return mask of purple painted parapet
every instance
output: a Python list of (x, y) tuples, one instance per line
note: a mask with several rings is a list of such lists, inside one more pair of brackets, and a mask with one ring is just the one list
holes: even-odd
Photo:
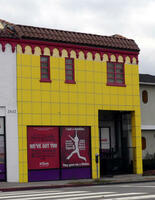
[(28, 180), (29, 182), (40, 181), (45, 181), (58, 180), (60, 179), (59, 174), (60, 174), (60, 170), (58, 169), (53, 169), (51, 170), (29, 170), (28, 173)]
[(91, 178), (91, 168), (73, 168), (71, 169), (62, 169), (61, 172), (61, 179), (87, 179)]

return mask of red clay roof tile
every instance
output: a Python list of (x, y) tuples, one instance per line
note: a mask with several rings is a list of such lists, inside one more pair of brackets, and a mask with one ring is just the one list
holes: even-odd
[(29, 26), (12, 24), (8, 23), (9, 25), (13, 26), (13, 29), (9, 30), (9, 27), (4, 28), (6, 29), (0, 30), (0, 37), (3, 38), (18, 38), (34, 40), (42, 40), (52, 42), (60, 42), (76, 44), (82, 45), (93, 46), (101, 48), (110, 48), (127, 50), (134, 51), (139, 51), (139, 48), (133, 39), (128, 39), (120, 35), (106, 36), (97, 35), (93, 34), (89, 34), (77, 32), (66, 31), (51, 29)]

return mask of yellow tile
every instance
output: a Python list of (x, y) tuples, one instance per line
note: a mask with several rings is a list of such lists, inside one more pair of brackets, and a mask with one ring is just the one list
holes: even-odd
[(32, 79), (31, 82), (32, 86), (32, 90), (40, 90), (40, 86), (41, 82), (40, 84), (40, 79)]
[(22, 91), (22, 101), (31, 101), (32, 95), (31, 96), (31, 91), (30, 91), (24, 90), (26, 91)]
[(60, 102), (60, 98), (59, 93), (55, 92), (51, 92), (51, 102), (58, 103)]
[(92, 94), (88, 94), (87, 92), (86, 97), (86, 103), (89, 104), (93, 104), (94, 102), (94, 95)]
[(32, 70), (31, 69), (33, 68), (26, 66), (22, 66), (22, 71), (21, 76), (24, 78), (31, 78), (32, 74)]
[(32, 115), (30, 114), (26, 114), (24, 115), (23, 116), (23, 125), (31, 125), (32, 121)]
[(31, 57), (33, 56), (29, 55), (22, 54), (22, 65), (29, 66), (31, 65)]
[(51, 125), (51, 116), (46, 114), (47, 115), (42, 114), (42, 124), (46, 126), (47, 124), (47, 126)]
[(38, 90), (32, 90), (32, 101), (37, 102), (41, 102), (41, 100), (40, 91)]
[(50, 102), (51, 100), (51, 96), (50, 92), (46, 91), (41, 91), (40, 93), (41, 97), (41, 101), (44, 102)]
[(42, 103), (41, 106), (41, 112), (44, 114), (50, 114), (51, 112), (51, 104), (49, 103)]
[(41, 103), (35, 102), (33, 103), (32, 101), (32, 113), (36, 114), (34, 113), (38, 114), (41, 113)]
[(37, 115), (33, 114), (32, 117), (32, 124), (35, 125), (41, 125), (41, 115), (37, 114), (39, 115), (35, 114)]
[(40, 75), (40, 67), (31, 67), (32, 79), (38, 79), (39, 82), (41, 78)]
[(60, 106), (61, 110), (60, 111), (61, 113), (62, 114), (68, 114), (69, 112), (69, 105), (67, 104), (61, 104), (61, 108)]
[(23, 142), (22, 138), (19, 137), (18, 140), (19, 147), (19, 151), (23, 149)]
[(17, 101), (21, 101), (22, 99), (22, 90), (17, 90)]
[(23, 113), (31, 113), (32, 111), (31, 107), (31, 103), (27, 102), (23, 102), (23, 104), (22, 109)]
[(16, 56), (17, 61), (17, 65), (21, 65), (22, 55), (18, 53), (16, 54), (17, 58)]
[[(22, 89), (27, 90), (31, 90), (31, 79), (25, 78), (23, 78), (22, 81)], [(18, 87), (18, 89), (19, 89), (19, 88)]]
[(78, 110), (78, 106), (76, 105), (69, 105), (69, 114), (73, 114), (71, 115), (77, 114)]
[(17, 78), (17, 89), (22, 89), (22, 78)]
[(22, 69), (21, 65), (17, 65), (17, 77), (21, 77), (22, 75)]
[(40, 56), (38, 56), (32, 55), (32, 66), (36, 66), (40, 67)]

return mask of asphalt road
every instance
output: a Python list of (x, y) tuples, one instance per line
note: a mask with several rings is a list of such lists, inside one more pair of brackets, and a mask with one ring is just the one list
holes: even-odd
[(84, 187), (78, 187), (53, 189), (43, 190), (44, 189), (36, 190), (23, 191), (5, 192), (0, 192), (0, 200), (31, 200), (82, 200), (87, 199), (92, 200), (96, 199), (101, 200), (135, 200), (140, 199), (138, 200), (147, 199), (154, 200), (155, 198), (155, 182), (150, 182), (146, 183), (128, 184), (103, 185)]

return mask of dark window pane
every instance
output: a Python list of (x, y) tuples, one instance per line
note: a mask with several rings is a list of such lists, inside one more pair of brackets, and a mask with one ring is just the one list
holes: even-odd
[(66, 80), (73, 80), (73, 76), (66, 75)]
[(116, 68), (116, 73), (123, 73), (123, 69), (119, 68)]
[(48, 63), (41, 63), (41, 67), (48, 67)]
[(66, 64), (73, 64), (73, 60), (71, 59), (66, 59)]
[(66, 65), (66, 69), (71, 69), (72, 71), (73, 67), (72, 65), (71, 65)]
[(48, 74), (42, 74), (41, 77), (43, 79), (48, 79)]
[(69, 75), (73, 75), (72, 71), (68, 70), (66, 70), (66, 74)]
[(122, 79), (117, 79), (116, 82), (119, 83), (123, 83), (125, 81)]
[(42, 73), (48, 73), (48, 68), (43, 68), (41, 69)]
[(48, 62), (48, 57), (41, 57), (41, 62)]
[(122, 78), (123, 80), (124, 74), (116, 74), (116, 80), (118, 78)]
[(116, 81), (114, 79), (108, 78), (108, 82), (110, 83), (114, 83)]
[(113, 73), (108, 73), (108, 78), (111, 77), (109, 78), (114, 78), (115, 76), (115, 74)]
[(123, 64), (119, 63), (116, 63), (116, 68), (124, 69), (123, 68)]
[(114, 68), (115, 66), (115, 64), (113, 63), (109, 63), (107, 64), (109, 69), (110, 66), (110, 68)]
[(108, 68), (108, 72), (114, 72), (116, 70), (113, 68)]

